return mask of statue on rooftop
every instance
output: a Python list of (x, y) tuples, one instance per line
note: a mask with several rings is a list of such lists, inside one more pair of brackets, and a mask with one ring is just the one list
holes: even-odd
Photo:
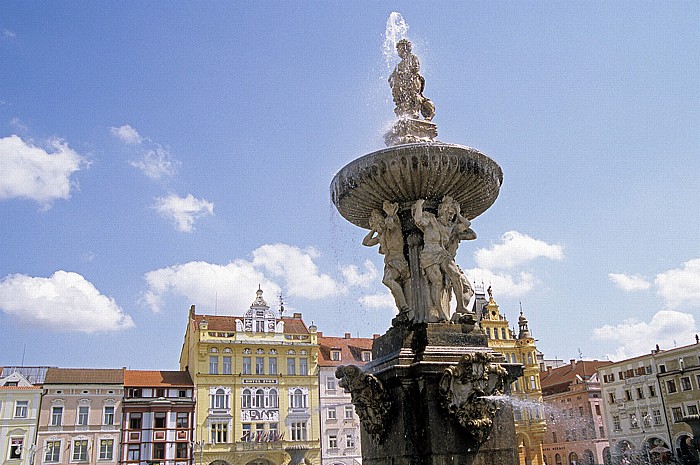
[(432, 311), (428, 321), (440, 321), (449, 320), (448, 298), (443, 300), (444, 292), (453, 291), (457, 302), (456, 312), (462, 314), (468, 313), (467, 306), (473, 290), (465, 288), (465, 283), (469, 283), (454, 260), (460, 240), (471, 240), (476, 238), (475, 232), (470, 228), (471, 224), (461, 213), (459, 204), (449, 196), (445, 196), (439, 204), (437, 215), (423, 210), (424, 199), (417, 200), (413, 207), (413, 215), (416, 225), (423, 233), (423, 247), (420, 253), (420, 265), (428, 282), (430, 302)]
[(426, 121), (431, 121), (435, 114), (435, 107), (431, 100), (423, 96), (423, 92), (425, 85), (425, 79), (420, 73), (420, 64), (417, 56), (412, 53), (412, 43), (405, 38), (396, 43), (397, 53), (401, 59), (388, 79), (392, 90), (393, 99), (396, 106), (394, 110), (396, 115), (401, 118), (407, 118), (418, 119), (421, 113)]
[(379, 253), (385, 255), (384, 262), (384, 269), (383, 284), (389, 288), (399, 310), (399, 320), (407, 320), (409, 308), (403, 289), (403, 285), (410, 277), (409, 265), (404, 255), (404, 241), (400, 221), (397, 214), (399, 208), (398, 203), (392, 203), (384, 200), (383, 207), (386, 216), (376, 209), (371, 212), (369, 220), (370, 230), (361, 243), (369, 247), (379, 244)]

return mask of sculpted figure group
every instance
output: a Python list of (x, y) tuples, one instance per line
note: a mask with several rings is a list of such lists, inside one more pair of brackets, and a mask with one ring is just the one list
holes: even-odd
[(399, 204), (385, 201), (383, 205), (384, 213), (374, 209), (369, 218), (370, 231), (363, 240), (363, 246), (373, 246), (379, 244), (379, 253), (385, 254), (383, 283), (389, 288), (399, 310), (399, 321), (412, 320), (417, 323), (446, 321), (450, 319), (449, 301), (452, 293), (455, 297), (457, 314), (467, 314), (469, 302), (474, 293), (470, 283), (454, 260), (460, 241), (476, 239), (476, 233), (471, 229), (469, 220), (462, 215), (459, 203), (449, 196), (445, 196), (438, 206), (437, 215), (424, 210), (424, 199), (417, 200), (411, 209), (414, 222), (423, 234), (423, 246), (419, 254), (420, 269), (426, 280), (427, 286), (427, 315), (419, 315), (414, 313), (409, 318), (409, 307), (405, 291), (410, 278), (409, 264), (404, 253), (404, 238), (398, 213)]

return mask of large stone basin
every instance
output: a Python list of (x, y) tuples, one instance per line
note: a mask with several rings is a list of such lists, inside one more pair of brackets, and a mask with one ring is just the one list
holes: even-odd
[(350, 222), (362, 228), (369, 229), (369, 216), (373, 209), (382, 210), (383, 201), (398, 202), (402, 208), (407, 208), (420, 198), (436, 203), (449, 194), (460, 204), (462, 215), (471, 220), (487, 210), (496, 200), (503, 178), (502, 170), (493, 160), (475, 149), (459, 145), (436, 142), (422, 142), (394, 146), (371, 153), (353, 161), (339, 171), (331, 182), (331, 197), (341, 215)]

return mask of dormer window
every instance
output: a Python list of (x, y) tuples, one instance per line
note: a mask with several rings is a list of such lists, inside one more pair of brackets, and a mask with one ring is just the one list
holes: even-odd
[(332, 349), (330, 353), (332, 362), (333, 361), (341, 361), (341, 351), (338, 349)]
[(369, 351), (363, 351), (362, 354), (362, 361), (367, 362), (372, 360), (372, 353)]

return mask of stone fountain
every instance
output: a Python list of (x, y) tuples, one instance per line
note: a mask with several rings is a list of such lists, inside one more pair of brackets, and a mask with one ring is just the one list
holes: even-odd
[(512, 410), (507, 403), (499, 403), (493, 398), (509, 393), (511, 383), (522, 374), (522, 365), (507, 363), (504, 357), (490, 349), (472, 305), (474, 293), (469, 281), (454, 260), (460, 241), (477, 239), (470, 222), (495, 203), (503, 178), (501, 167), (487, 156), (472, 148), (437, 141), (437, 126), (432, 121), (436, 107), (423, 93), (425, 85), (418, 60), (407, 39), (395, 43), (400, 60), (389, 78), (397, 120), (385, 136), (386, 148), (356, 159), (338, 172), (331, 184), (331, 197), (340, 214), (350, 222), (369, 231), (361, 242), (366, 246), (378, 245), (385, 262), (383, 281), (396, 301), (397, 313), (388, 331), (373, 342), (373, 361), (361, 369), (352, 365), (339, 367), (336, 373), (342, 387), (350, 393), (362, 424), (363, 465), (511, 465), (518, 462)]

